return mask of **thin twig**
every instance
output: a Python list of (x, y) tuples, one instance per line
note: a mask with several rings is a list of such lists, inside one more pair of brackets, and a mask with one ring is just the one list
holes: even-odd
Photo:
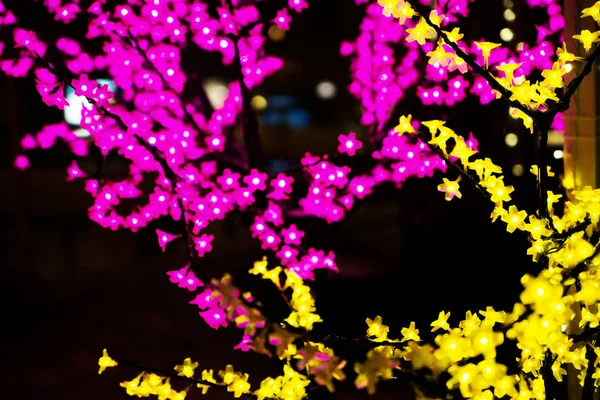
[(221, 390), (227, 390), (227, 385), (208, 381), (201, 379), (179, 375), (175, 373), (166, 371), (153, 367), (126, 360), (120, 359), (115, 359), (119, 367), (133, 368), (137, 370), (155, 374), (166, 378), (170, 378), (173, 380), (178, 380), (183, 381), (197, 385), (202, 385)]
[[(144, 139), (134, 133), (131, 133), (138, 143), (141, 146), (150, 152), (156, 161), (160, 164), (167, 178), (171, 181), (171, 186), (175, 185), (171, 178), (178, 176), (169, 165), (156, 148), (144, 141)], [(58, 80), (75, 90), (75, 89), (72, 85), (72, 79), (68, 79), (60, 75), (57, 69), (52, 66), (49, 62), (42, 57), (36, 52), (30, 51), (42, 65), (58, 78)], [(95, 100), (88, 97), (84, 96), (88, 102), (92, 104), (106, 116), (110, 117), (112, 119), (126, 132), (128, 131), (128, 127), (120, 116), (110, 111), (103, 106), (99, 106)]]

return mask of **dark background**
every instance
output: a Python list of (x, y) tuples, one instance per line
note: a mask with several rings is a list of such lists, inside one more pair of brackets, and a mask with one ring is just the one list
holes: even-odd
[[(0, 386), (24, 399), (124, 399), (128, 397), (117, 383), (136, 375), (135, 371), (109, 370), (98, 378), (96, 361), (105, 346), (114, 355), (169, 370), (188, 356), (200, 362), (201, 368), (223, 368), (228, 362), (256, 377), (277, 373), (277, 362), (231, 350), (240, 338), (235, 328), (212, 331), (188, 302), (194, 297), (167, 281), (166, 271), (182, 267), (186, 255), (179, 243), (170, 245), (166, 253), (160, 252), (153, 229), (162, 227), (162, 220), (137, 233), (107, 231), (87, 219), (86, 211), (91, 203), (80, 182), (64, 182), (65, 168), (70, 162), (63, 147), (32, 155), (34, 167), (22, 174), (10, 168), (21, 136), (36, 131), (45, 123), (59, 121), (63, 115), (42, 105), (31, 80), (16, 80), (0, 76), (0, 283), (3, 345), (0, 349)], [(381, 315), (390, 326), (392, 338), (413, 320), (424, 334), (441, 309), (452, 312), (451, 322), (458, 322), (467, 310), (477, 311), (490, 304), (498, 309), (509, 307), (519, 295), (519, 276), (535, 270), (525, 253), (528, 244), (524, 234), (507, 234), (502, 224), (491, 225), (489, 216), (493, 206), (465, 185), (463, 199), (446, 202), (436, 188), (441, 178), (410, 179), (400, 190), (384, 186), (360, 205), (345, 221), (330, 226), (314, 220), (295, 221), (306, 229), (311, 246), (335, 250), (341, 274), (320, 277), (314, 284), (319, 314), (325, 319), (319, 330), (357, 337), (365, 332), (365, 318)], [(339, 56), (339, 42), (356, 37), (363, 9), (349, 0), (318, 0), (294, 20), (285, 40), (269, 45), (271, 51), (285, 60), (287, 66), (254, 92), (272, 100), (274, 95), (291, 96), (302, 115), (308, 115), (308, 127), (300, 129), (270, 122), (269, 107), (261, 116), (261, 133), (271, 169), (293, 164), (307, 151), (319, 154), (335, 151), (338, 134), (354, 130), (364, 138), (356, 101), (345, 92), (349, 82), (348, 61)], [(517, 205), (532, 211), (535, 202), (534, 177), (529, 173), (534, 147), (533, 137), (508, 115), (506, 106), (500, 101), (482, 107), (474, 97), (451, 110), (440, 107), (423, 108), (410, 93), (405, 102), (417, 120), (447, 115), (449, 125), (461, 132), (473, 131), (484, 155), (491, 157), (504, 168), (508, 183), (515, 185)], [(264, 287), (244, 274), (263, 253), (238, 219), (210, 227), (215, 236), (214, 251), (204, 258), (211, 275), (231, 271), (240, 286), (254, 289)], [(509, 24), (502, 19), (502, 3), (479, 0), (472, 7), (471, 15), (493, 16), (462, 21), (469, 38), (500, 42), (498, 31), (508, 25), (516, 34), (512, 44), (532, 39), (535, 33), (533, 21), (540, 13), (527, 10), (520, 1), (515, 1), (516, 22)], [(58, 35), (59, 25), (43, 16), (34, 4), (28, 4), (28, 21), (42, 37)], [(324, 78), (336, 83), (337, 97), (326, 101), (315, 97), (315, 85)], [(207, 55), (198, 71), (216, 77), (222, 72), (217, 59)], [(409, 392), (404, 384), (387, 383), (381, 386), (381, 396)], [(519, 145), (509, 149), (504, 142), (506, 132), (518, 133)], [(366, 394), (340, 386), (339, 397), (351, 398)], [(526, 173), (520, 178), (510, 172), (515, 163), (523, 164)], [(560, 172), (562, 162), (554, 160), (553, 170)], [(188, 397), (200, 397), (197, 391)]]

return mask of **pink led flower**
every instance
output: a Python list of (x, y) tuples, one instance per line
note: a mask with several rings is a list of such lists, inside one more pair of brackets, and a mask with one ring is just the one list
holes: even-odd
[(279, 173), (276, 178), (271, 181), (272, 191), (266, 197), (277, 200), (284, 200), (288, 199), (292, 191), (293, 178), (289, 177), (282, 173)]
[(96, 81), (88, 79), (87, 74), (82, 74), (79, 79), (75, 79), (71, 82), (74, 88), (75, 95), (82, 96), (91, 97), (94, 91), (97, 87)]
[(194, 300), (190, 301), (190, 304), (194, 304), (198, 306), (202, 310), (209, 308), (213, 308), (217, 307), (218, 303), (217, 299), (213, 296), (213, 292), (211, 288), (206, 288), (203, 292), (197, 295)]
[(164, 253), (166, 249), (166, 245), (170, 242), (182, 236), (178, 234), (176, 235), (170, 234), (166, 232), (156, 228), (156, 232), (159, 245)]
[(225, 191), (230, 191), (228, 190), (236, 189), (239, 185), (240, 174), (233, 172), (229, 169), (225, 169), (222, 175), (217, 178), (217, 183), (221, 184), (221, 189)]
[(369, 177), (356, 177), (350, 181), (349, 189), (356, 197), (360, 199), (364, 199), (368, 194), (370, 194), (374, 185), (374, 180)]
[(61, 21), (65, 23), (69, 23), (77, 17), (77, 15), (81, 10), (78, 5), (71, 3), (61, 7), (59, 7), (55, 15), (55, 19)]
[(228, 324), (226, 319), (226, 315), (221, 308), (214, 307), (207, 310), (199, 313), (201, 317), (205, 320), (210, 327), (214, 329), (218, 329), (220, 327), (227, 327)]
[(261, 173), (256, 169), (252, 169), (249, 174), (243, 178), (244, 183), (248, 184), (249, 189), (253, 191), (260, 190), (266, 190), (266, 180), (268, 176), (266, 173)]
[(276, 25), (278, 27), (281, 29), (286, 31), (290, 29), (291, 16), (289, 15), (288, 10), (287, 8), (283, 8), (277, 12), (277, 14), (273, 21)]
[(281, 239), (273, 230), (267, 229), (260, 238), (261, 240), (261, 247), (265, 250), (277, 250), (280, 242), (281, 244)]
[(283, 224), (283, 214), (281, 208), (276, 204), (270, 201), (269, 204), (263, 215), (264, 220), (276, 226)]
[(202, 286), (204, 285), (195, 275), (190, 269), (189, 271), (185, 277), (179, 282), (178, 286), (182, 288), (184, 288), (192, 292), (194, 292), (197, 288)]
[(287, 265), (292, 262), (296, 262), (296, 256), (300, 253), (297, 249), (287, 245), (283, 245), (280, 250), (276, 253), (277, 257), (279, 257), (283, 265)]
[(339, 145), (337, 149), (340, 153), (348, 154), (349, 156), (353, 156), (357, 153), (355, 152), (363, 147), (362, 142), (356, 139), (356, 134), (351, 131), (348, 135), (340, 134), (338, 137)]
[(105, 84), (100, 87), (93, 88), (92, 96), (99, 106), (104, 107), (108, 106), (110, 100), (114, 97), (114, 93), (109, 90), (107, 84)]
[(78, 178), (82, 178), (87, 176), (79, 167), (75, 161), (73, 161), (71, 165), (67, 168), (67, 180), (71, 181)]
[(291, 224), (288, 228), (283, 228), (281, 232), (283, 238), (286, 244), (300, 245), (301, 241), (304, 236), (304, 232), (298, 229), (295, 224)]
[(186, 277), (187, 276), (189, 267), (186, 264), (186, 266), (178, 270), (168, 271), (167, 274), (169, 276), (169, 280), (173, 283), (180, 285), (181, 285), (181, 283)]
[(250, 230), (251, 228), (252, 236), (255, 237), (261, 237), (267, 230), (267, 225), (263, 218), (259, 217), (255, 217), (254, 223), (252, 224)]
[(235, 350), (240, 350), (244, 352), (246, 352), (253, 349), (252, 344), (253, 340), (251, 339), (253, 338), (246, 334), (244, 334), (242, 339), (240, 343), (235, 346), (234, 347)]
[(214, 238), (214, 235), (204, 234), (199, 237), (194, 239), (195, 247), (198, 252), (198, 257), (203, 257), (204, 255), (212, 250), (212, 244), (211, 244)]
[(30, 163), (28, 158), (24, 155), (20, 155), (15, 158), (14, 165), (17, 169), (22, 170), (22, 171), (29, 168), (30, 167)]
[(37, 143), (35, 139), (32, 135), (28, 134), (26, 134), (21, 140), (21, 147), (25, 150), (29, 150), (33, 149), (37, 147)]
[(308, 4), (306, 0), (288, 0), (289, 7), (297, 12), (302, 12), (302, 10), (308, 8)]

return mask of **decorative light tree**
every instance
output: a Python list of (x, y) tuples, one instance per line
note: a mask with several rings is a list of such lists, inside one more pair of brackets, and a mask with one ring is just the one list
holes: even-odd
[[(480, 40), (467, 45), (456, 23), (468, 13), (469, 0), (430, 1), (381, 0), (368, 6), (358, 39), (342, 44), (341, 53), (352, 58), (353, 81), (350, 88), (363, 107), (362, 123), (370, 127), (374, 167), (367, 173), (356, 174), (343, 162), (363, 145), (353, 133), (341, 134), (337, 155), (305, 155), (299, 169), (309, 188), (297, 201), (291, 171), (274, 175), (264, 173), (258, 121), (251, 104), (250, 90), (283, 66), (280, 60), (264, 52), (264, 20), (289, 30), (292, 15), (307, 7), (306, 0), (291, 0), (272, 16), (266, 16), (257, 1), (189, 2), (182, 0), (68, 2), (44, 1), (45, 8), (64, 24), (86, 15), (89, 21), (86, 39), (101, 42), (101, 51), (90, 55), (75, 38), (61, 37), (51, 46), (39, 35), (20, 27), (19, 1), (6, 1), (0, 7), (0, 25), (12, 32), (16, 50), (12, 56), (7, 45), (1, 67), (6, 74), (20, 78), (33, 74), (44, 103), (64, 109), (66, 86), (83, 99), (81, 127), (90, 134), (90, 142), (76, 136), (65, 123), (49, 125), (36, 134), (23, 137), (23, 149), (50, 148), (61, 137), (78, 157), (87, 155), (89, 143), (104, 156), (114, 151), (128, 161), (129, 177), (119, 181), (107, 180), (101, 164), (92, 177), (75, 162), (68, 169), (68, 179), (86, 179), (86, 189), (95, 199), (89, 217), (106, 228), (140, 230), (152, 220), (167, 217), (179, 223), (177, 232), (156, 231), (162, 249), (174, 240), (184, 240), (190, 261), (180, 269), (168, 272), (170, 281), (195, 294), (193, 301), (208, 324), (215, 329), (233, 324), (242, 331), (242, 340), (235, 348), (281, 359), (283, 374), (262, 380), (258, 388), (251, 388), (247, 375), (228, 366), (215, 377), (211, 369), (197, 373), (198, 363), (187, 359), (170, 372), (110, 357), (105, 350), (99, 361), (100, 372), (114, 366), (140, 368), (138, 377), (121, 384), (129, 395), (180, 400), (191, 390), (227, 390), (237, 397), (296, 399), (310, 397), (311, 382), (333, 391), (336, 382), (346, 378), (346, 362), (334, 353), (341, 342), (366, 350), (365, 360), (354, 365), (356, 387), (373, 394), (379, 381), (408, 375), (421, 398), (556, 398), (556, 381), (561, 382), (565, 364), (578, 370), (584, 398), (590, 398), (600, 382), (596, 342), (600, 320), (597, 305), (600, 298), (599, 218), (600, 192), (589, 187), (571, 192), (573, 200), (564, 202), (564, 213), (556, 207), (561, 196), (548, 190), (549, 171), (545, 157), (549, 129), (557, 123), (600, 52), (600, 32), (582, 31), (573, 37), (583, 44), (585, 59), (569, 52), (565, 46), (553, 49), (551, 36), (559, 36), (563, 26), (560, 6), (553, 0), (527, 2), (547, 9), (549, 20), (533, 47), (520, 47), (514, 55), (498, 44)], [(522, 295), (512, 310), (469, 312), (454, 328), (448, 322), (449, 314), (442, 311), (431, 325), (433, 335), (425, 337), (412, 322), (395, 339), (379, 316), (368, 320), (365, 338), (316, 337), (312, 327), (321, 320), (308, 284), (317, 269), (338, 269), (333, 254), (304, 246), (304, 232), (287, 222), (290, 205), (298, 202), (304, 213), (335, 223), (384, 181), (399, 185), (411, 176), (424, 177), (449, 167), (450, 173), (438, 187), (448, 201), (461, 196), (461, 184), (471, 184), (496, 205), (491, 220), (505, 223), (507, 232), (526, 231), (533, 245), (527, 252), (543, 269), (537, 276), (524, 275)], [(441, 120), (414, 121), (411, 115), (394, 116), (394, 108), (409, 86), (414, 86), (422, 103), (452, 106), (465, 98), (468, 87), (483, 103), (502, 98), (539, 140), (538, 183), (538, 208), (530, 213), (511, 204), (512, 186), (506, 186), (501, 169), (488, 158), (479, 158), (475, 138), (458, 135)], [(202, 256), (211, 250), (213, 237), (203, 232), (211, 223), (239, 210), (254, 216), (250, 231), (279, 266), (270, 269), (267, 258), (256, 262), (250, 272), (274, 283), (290, 313), (283, 322), (273, 318), (254, 295), (236, 288), (229, 273), (215, 279), (202, 270)], [(213, 110), (205, 94), (197, 90), (182, 62), (182, 49), (192, 46), (222, 54), (224, 64), (234, 66), (237, 76), (222, 107)], [(520, 355), (510, 366), (495, 359), (507, 343), (516, 343)], [(115, 211), (122, 199), (144, 200), (126, 215)], [(119, 91), (90, 77), (98, 71), (109, 73)], [(585, 61), (583, 69), (566, 85), (565, 79), (574, 62)], [(580, 306), (582, 332), (574, 334), (568, 328)], [(599, 1), (582, 13), (600, 23)], [(232, 131), (239, 121), (244, 145), (237, 144)], [(14, 161), (17, 168), (27, 168), (30, 160), (23, 154)], [(153, 181), (150, 190), (140, 184), (145, 177)], [(427, 62), (423, 72), (415, 67), (421, 58)], [(403, 42), (399, 55), (391, 46)]]

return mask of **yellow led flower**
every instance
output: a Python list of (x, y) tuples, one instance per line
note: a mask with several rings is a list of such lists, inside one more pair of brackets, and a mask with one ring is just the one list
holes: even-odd
[(389, 327), (382, 324), (382, 319), (380, 316), (376, 316), (374, 321), (367, 317), (366, 322), (368, 326), (367, 332), (367, 336), (371, 338), (371, 340), (376, 341), (387, 341), (387, 335), (389, 331)]
[(511, 86), (514, 78), (514, 72), (523, 64), (521, 63), (517, 63), (511, 62), (509, 63), (503, 63), (495, 67), (500, 71), (504, 72), (506, 81), (510, 83)]
[(113, 367), (118, 365), (118, 363), (109, 356), (106, 349), (103, 349), (103, 356), (101, 357), (100, 358), (98, 363), (100, 367), (98, 374), (101, 374), (106, 368)]
[(263, 275), (263, 279), (271, 280), (277, 287), (281, 287), (280, 276), (282, 269), (280, 266), (277, 267), (271, 270), (267, 271), (262, 274)]
[(465, 141), (461, 136), (457, 136), (455, 145), (450, 155), (451, 156), (459, 158), (461, 162), (464, 166), (468, 165), (470, 157), (476, 154), (477, 152), (470, 148)]
[(499, 178), (493, 186), (489, 186), (485, 189), (491, 194), (491, 201), (495, 203), (507, 202), (511, 200), (510, 194), (515, 190), (512, 186), (504, 186), (504, 184)]
[[(212, 383), (216, 383), (216, 381), (213, 376), (213, 370), (211, 369), (209, 370), (203, 370), (201, 375), (201, 379), (206, 382)], [(196, 386), (202, 390), (202, 394), (206, 394), (210, 386), (209, 385), (201, 384), (196, 384), (198, 385)]]
[(579, 41), (583, 46), (586, 52), (586, 53), (590, 51), (593, 44), (600, 41), (600, 31), (592, 32), (588, 30), (582, 30), (579, 35), (574, 35), (573, 38)]
[(459, 326), (462, 330), (462, 334), (466, 337), (470, 336), (474, 330), (480, 326), (481, 321), (477, 315), (472, 313), (471, 311), (467, 311), (464, 320), (459, 323)]
[(234, 370), (232, 365), (226, 365), (226, 369), (224, 370), (219, 371), (219, 375), (222, 379), (224, 384), (228, 385), (232, 383), (237, 374)]
[(140, 381), (144, 374), (144, 372), (143, 372), (136, 376), (137, 377), (130, 381), (126, 381), (121, 383), (120, 386), (125, 388), (128, 395), (133, 396), (138, 394), (139, 385)]
[(411, 123), (411, 118), (413, 117), (409, 114), (408, 116), (401, 116), (399, 120), (399, 124), (395, 127), (394, 131), (400, 135), (404, 134), (405, 133), (414, 133), (415, 131)]
[(432, 39), (436, 37), (435, 32), (427, 23), (424, 18), (421, 17), (419, 21), (415, 27), (406, 29), (406, 32), (409, 34), (405, 41), (410, 42), (416, 41), (420, 45), (424, 45), (428, 39)]
[(556, 55), (557, 53), (559, 63), (563, 65), (575, 61), (582, 61), (583, 59), (582, 57), (578, 57), (571, 53), (567, 51), (566, 45), (567, 44), (563, 42), (562, 49), (561, 47), (557, 48)]
[(542, 75), (545, 79), (541, 84), (548, 85), (554, 89), (564, 87), (564, 82), (563, 77), (567, 72), (564, 66), (557, 62), (555, 62), (551, 70), (543, 70)]
[(501, 45), (497, 43), (485, 42), (474, 42), (474, 43), (478, 48), (481, 52), (484, 58), (485, 67), (487, 70), (488, 66), (488, 59), (490, 55), (492, 50), (500, 46)]
[(398, 18), (399, 22), (400, 25), (404, 25), (404, 24), (407, 19), (411, 19), (412, 17), (416, 15), (416, 13), (409, 3), (404, 1), (401, 3), (403, 3), (397, 10), (395, 17)]
[(529, 223), (525, 225), (525, 230), (530, 232), (531, 236), (534, 240), (538, 240), (542, 237), (546, 237), (551, 235), (552, 233), (547, 227), (547, 220), (543, 219), (539, 219), (532, 215), (529, 215)]
[(519, 211), (516, 206), (512, 205), (509, 208), (507, 213), (503, 217), (502, 215), (502, 219), (507, 225), (507, 231), (512, 234), (516, 229), (520, 229), (520, 230), (524, 229), (524, 222), (527, 217), (527, 213), (524, 211)]
[(241, 376), (235, 376), (232, 381), (227, 387), (227, 391), (234, 393), (234, 397), (237, 398), (241, 397), (243, 394), (247, 393), (250, 389), (250, 384), (247, 382), (248, 378), (248, 374), (245, 374)]
[(419, 341), (421, 340), (419, 336), (419, 331), (415, 326), (415, 322), (413, 321), (412, 320), (408, 328), (402, 328), (401, 333), (403, 337), (400, 342), (410, 341), (409, 340), (415, 341)]
[(263, 257), (263, 260), (254, 262), (253, 268), (249, 270), (249, 274), (250, 273), (254, 275), (260, 275), (264, 274), (267, 270), (267, 265), (268, 265), (266, 257)]
[(429, 57), (428, 63), (432, 65), (438, 64), (445, 67), (453, 60), (455, 56), (453, 53), (447, 52), (442, 44), (438, 43), (437, 49), (431, 51), (425, 54)]
[(461, 198), (462, 196), (459, 190), (460, 189), (459, 182), (461, 178), (460, 176), (456, 181), (451, 181), (444, 177), (443, 180), (443, 184), (438, 185), (438, 191), (445, 192), (445, 200), (448, 201), (452, 200), (455, 197)]
[(178, 365), (174, 367), (174, 370), (177, 371), (179, 376), (184, 376), (189, 378), (193, 377), (195, 368), (199, 367), (198, 366), (198, 362), (192, 362), (190, 358), (186, 358), (183, 363), (182, 365)]
[(600, 2), (596, 2), (595, 4), (590, 7), (583, 9), (581, 14), (581, 18), (588, 17), (592, 17), (596, 22), (600, 23)]
[(447, 36), (449, 41), (452, 42), (456, 43), (457, 42), (464, 37), (464, 34), (463, 34), (459, 32), (459, 28), (455, 27), (451, 32), (443, 31), (446, 35)]
[(432, 322), (431, 325), (432, 329), (430, 330), (433, 332), (439, 329), (444, 329), (442, 330), (450, 331), (450, 327), (447, 321), (450, 315), (449, 311), (447, 314), (442, 311), (438, 314), (438, 319)]

